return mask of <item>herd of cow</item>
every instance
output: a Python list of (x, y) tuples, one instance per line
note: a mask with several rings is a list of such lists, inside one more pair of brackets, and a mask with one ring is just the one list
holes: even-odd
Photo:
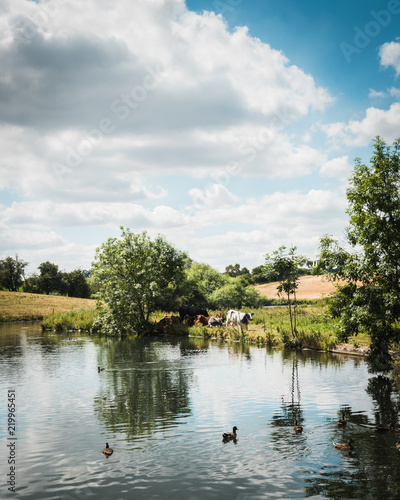
[[(179, 310), (179, 316), (166, 315), (160, 320), (159, 324), (163, 326), (184, 323), (189, 326), (198, 325), (213, 327), (219, 327), (223, 325), (223, 314), (219, 313), (214, 316), (209, 316), (207, 310), (192, 306), (184, 305)], [(248, 322), (253, 319), (253, 313), (245, 313), (234, 310), (228, 310), (226, 317), (226, 326), (237, 326), (238, 328), (242, 328), (248, 329)]]

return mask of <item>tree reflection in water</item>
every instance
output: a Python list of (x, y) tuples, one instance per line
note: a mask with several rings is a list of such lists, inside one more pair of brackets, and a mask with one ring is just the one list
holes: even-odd
[(347, 426), (346, 433), (354, 439), (355, 445), (354, 451), (350, 453), (340, 453), (338, 470), (323, 469), (320, 474), (312, 480), (306, 480), (309, 485), (305, 488), (307, 496), (319, 495), (330, 498), (347, 499), (351, 498), (381, 500), (400, 498), (400, 467), (393, 468), (393, 463), (400, 463), (400, 455), (395, 445), (397, 439), (394, 432), (380, 433), (373, 432), (375, 425), (386, 425), (390, 422), (394, 422), (395, 428), (398, 423), (398, 414), (400, 409), (399, 398), (394, 381), (381, 375), (369, 379), (366, 391), (372, 398), (375, 408), (375, 422), (370, 422), (365, 415), (354, 413), (349, 409), (345, 415), (351, 418)]
[[(190, 414), (189, 395), (189, 385), (193, 374), (186, 370), (183, 365), (184, 361), (176, 361), (181, 358), (180, 346), (165, 343), (162, 348), (154, 340), (140, 339), (135, 338), (118, 341), (103, 339), (97, 341), (102, 344), (100, 365), (107, 366), (107, 370), (100, 376), (106, 376), (107, 380), (103, 387), (101, 393), (94, 399), (94, 407), (100, 421), (104, 422), (109, 430), (116, 432), (123, 432), (131, 438), (178, 424), (178, 420)], [(197, 350), (193, 346), (192, 353)], [(169, 360), (174, 360), (173, 365)]]

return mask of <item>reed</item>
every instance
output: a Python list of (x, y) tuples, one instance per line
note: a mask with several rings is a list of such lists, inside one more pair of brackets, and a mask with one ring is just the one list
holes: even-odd
[(75, 330), (86, 331), (94, 331), (94, 323), (100, 310), (96, 309), (81, 309), (79, 310), (74, 310), (50, 315), (43, 318), (42, 323), (42, 330), (65, 331)]

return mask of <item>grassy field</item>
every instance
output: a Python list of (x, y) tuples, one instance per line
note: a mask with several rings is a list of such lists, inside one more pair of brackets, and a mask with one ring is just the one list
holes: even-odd
[(58, 296), (14, 292), (0, 291), (0, 321), (40, 320), (46, 316), (55, 313), (61, 313), (73, 310), (82, 309), (91, 309), (95, 307), (95, 300)]
[[(319, 276), (302, 276), (300, 279), (299, 287), (296, 295), (298, 299), (303, 299), (314, 300), (329, 296), (330, 295), (335, 292), (335, 283), (328, 281), (326, 277), (321, 275)], [(277, 299), (278, 297), (277, 287), (278, 283), (274, 282), (255, 286), (256, 289), (264, 296), (270, 299)]]

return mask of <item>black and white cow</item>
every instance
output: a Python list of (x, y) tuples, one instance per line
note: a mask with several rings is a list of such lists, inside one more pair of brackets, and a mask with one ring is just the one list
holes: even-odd
[(248, 322), (252, 320), (253, 318), (252, 319), (253, 314), (251, 313), (243, 313), (239, 311), (232, 310), (228, 310), (227, 315), (226, 326), (233, 325), (237, 325), (240, 329), (243, 325), (246, 330), (248, 330)]
[(217, 327), (222, 326), (223, 320), (221, 317), (210, 317), (208, 321), (208, 326), (211, 327)]
[(195, 317), (199, 315), (202, 315), (208, 317), (208, 312), (204, 309), (199, 308), (194, 306), (183, 305), (179, 310), (179, 315), (182, 323), (186, 315), (190, 316), (191, 317)]

